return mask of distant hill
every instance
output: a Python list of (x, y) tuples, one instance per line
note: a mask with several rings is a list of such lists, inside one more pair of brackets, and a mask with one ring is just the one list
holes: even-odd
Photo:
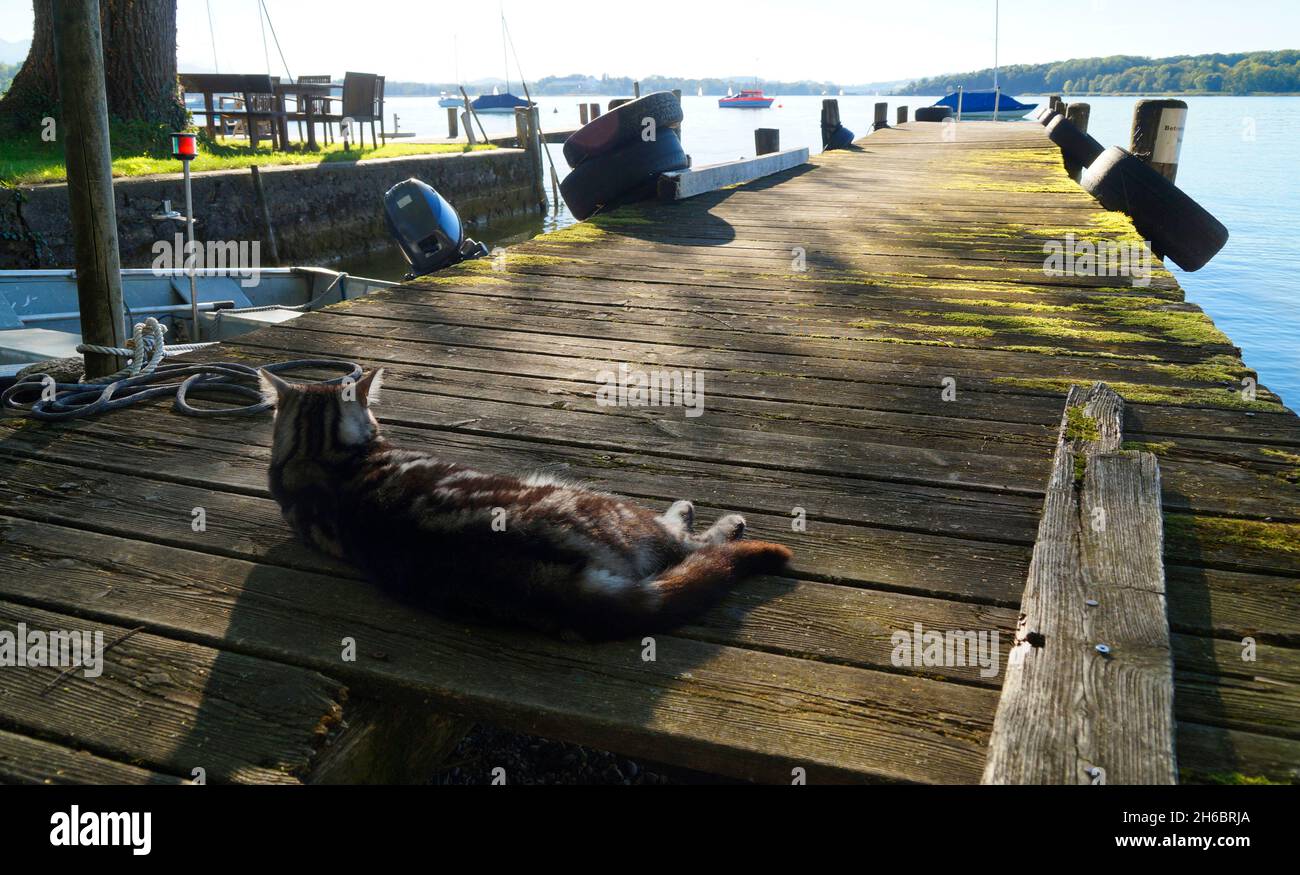
[[(633, 93), (634, 78), (573, 74), (564, 76), (548, 76), (528, 84), (532, 95), (629, 95)], [(725, 95), (729, 88), (734, 91), (755, 86), (756, 80), (751, 76), (694, 79), (652, 75), (639, 80), (642, 93), (654, 91), (679, 89), (685, 94), (693, 95), (700, 91), (707, 95)], [(756, 84), (770, 95), (836, 94), (841, 87), (848, 93), (851, 87), (834, 83), (807, 80), (791, 82), (758, 79)], [(422, 83), (388, 82), (385, 86), (385, 95), (435, 95), (442, 91), (456, 92), (455, 83)], [(490, 79), (464, 84), (470, 96), (491, 91), (493, 86), (504, 88), (504, 80)], [(514, 93), (522, 95), (522, 89), (516, 80), (510, 85)]]
[[(1117, 56), (1077, 59), (1037, 65), (1011, 65), (999, 69), (999, 85), (1007, 91), (1014, 93), (1124, 94), (1129, 93), (1220, 93), (1232, 94), (1300, 92), (1300, 50), (1180, 56), (1155, 59), (1138, 56)], [(993, 88), (993, 69), (989, 68), (975, 72), (942, 75), (914, 81), (900, 90), (899, 94), (924, 95), (947, 94), (959, 85), (972, 89)]]

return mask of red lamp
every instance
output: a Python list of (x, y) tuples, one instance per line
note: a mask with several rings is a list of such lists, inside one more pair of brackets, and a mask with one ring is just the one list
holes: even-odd
[(175, 159), (187, 162), (197, 157), (197, 135), (192, 133), (177, 132), (171, 134), (172, 154)]

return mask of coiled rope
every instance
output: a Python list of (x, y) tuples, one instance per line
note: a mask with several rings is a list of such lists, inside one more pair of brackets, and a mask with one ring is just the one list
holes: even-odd
[[(162, 364), (163, 358), (209, 347), (216, 343), (164, 345), (165, 326), (152, 317), (134, 326), (133, 336), (125, 348), (80, 344), (77, 351), (129, 357), (128, 366), (109, 376), (72, 383), (57, 383), (50, 374), (31, 374), (0, 393), (0, 401), (5, 409), (16, 410), (40, 421), (57, 421), (77, 419), (131, 406), (156, 397), (174, 396), (174, 410), (190, 416), (254, 415), (273, 407), (261, 397), (257, 368), (230, 362), (183, 364)], [(347, 371), (343, 376), (320, 382), (324, 385), (335, 385), (362, 377), (362, 368), (353, 362), (333, 359), (302, 359), (268, 364), (263, 369), (272, 373), (311, 368)], [(256, 403), (233, 407), (201, 408), (189, 404), (188, 396), (199, 394), (250, 399)]]

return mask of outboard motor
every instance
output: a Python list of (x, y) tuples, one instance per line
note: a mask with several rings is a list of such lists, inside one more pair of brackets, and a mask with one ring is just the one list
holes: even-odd
[(488, 251), (485, 245), (464, 236), (461, 219), (453, 207), (434, 188), (414, 177), (395, 185), (386, 192), (384, 199), (386, 223), (412, 267), (408, 279), (427, 274), (461, 261), (486, 255)]

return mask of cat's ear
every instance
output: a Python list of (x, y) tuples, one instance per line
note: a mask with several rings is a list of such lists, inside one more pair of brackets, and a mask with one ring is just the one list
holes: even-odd
[(378, 368), (365, 375), (357, 382), (358, 397), (362, 400), (363, 405), (369, 407), (379, 403), (384, 373), (384, 368)]
[(289, 384), (269, 371), (263, 368), (258, 370), (258, 374), (261, 394), (264, 401), (274, 405), (282, 394), (290, 388)]

